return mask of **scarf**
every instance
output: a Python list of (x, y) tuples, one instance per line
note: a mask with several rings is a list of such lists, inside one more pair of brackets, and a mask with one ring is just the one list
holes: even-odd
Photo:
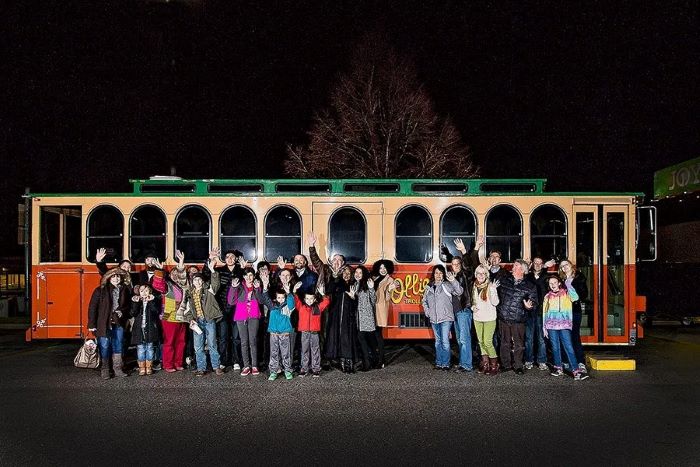
[(487, 281), (482, 282), (484, 283), (479, 284), (475, 282), (474, 286), (477, 292), (475, 295), (477, 295), (478, 294), (481, 299), (481, 300), (486, 301), (488, 297), (488, 290), (489, 282)]

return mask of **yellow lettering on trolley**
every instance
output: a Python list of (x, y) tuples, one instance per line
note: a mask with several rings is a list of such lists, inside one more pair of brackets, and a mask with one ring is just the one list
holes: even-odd
[(420, 304), (423, 293), (429, 281), (429, 278), (420, 278), (418, 274), (414, 273), (415, 274), (408, 274), (403, 278), (396, 278), (397, 286), (392, 293), (391, 299), (394, 304), (398, 304), (402, 302), (406, 304)]

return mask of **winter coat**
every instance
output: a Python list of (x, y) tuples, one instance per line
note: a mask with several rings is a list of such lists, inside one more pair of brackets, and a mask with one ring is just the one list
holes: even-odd
[(375, 316), (376, 293), (374, 288), (369, 288), (366, 291), (360, 290), (356, 293), (357, 307), (357, 320), (358, 330), (361, 332), (372, 332), (376, 331)]
[[(143, 300), (138, 296), (133, 297), (138, 299), (138, 301), (132, 301), (130, 314), (134, 319), (131, 337), (131, 344), (134, 345), (159, 342), (159, 336), (158, 321), (160, 313), (160, 306), (157, 299), (152, 294), (146, 302), (145, 311)], [(144, 314), (145, 316), (145, 326), (144, 323)]]
[(297, 295), (294, 295), (295, 307), (299, 314), (298, 331), (303, 332), (320, 332), (321, 326), (321, 315), (328, 307), (330, 303), (330, 299), (328, 296), (324, 296), (320, 303), (317, 303), (312, 306), (309, 306), (304, 302), (299, 299)]
[(545, 296), (548, 291), (548, 287), (547, 280), (548, 275), (544, 269), (543, 269), (538, 277), (536, 277), (534, 272), (531, 272), (526, 275), (526, 279), (532, 282), (536, 286), (537, 290), (538, 302), (539, 304), (536, 309), (540, 317), (542, 313), (542, 304)]
[(533, 282), (524, 278), (516, 284), (514, 276), (510, 275), (500, 281), (500, 286), (498, 289), (500, 302), (497, 308), (499, 319), (507, 322), (526, 323), (530, 311), (525, 308), (523, 301), (529, 299), (534, 303), (533, 312), (539, 304), (537, 288)]
[(386, 327), (387, 325), (389, 309), (391, 305), (391, 294), (393, 293), (388, 290), (389, 285), (395, 280), (388, 274), (378, 282), (376, 293), (376, 308), (375, 312), (376, 322), (376, 326), (381, 327)]
[(472, 293), (472, 301), (473, 321), (486, 322), (495, 321), (497, 318), (497, 306), (499, 303), (498, 291), (492, 287), (488, 287), (486, 300), (483, 301), (476, 286), (473, 286)]
[(282, 305), (279, 304), (271, 299), (267, 294), (263, 294), (263, 304), (269, 308), (269, 320), (267, 330), (270, 333), (290, 333), (294, 331), (290, 317), (295, 308), (294, 294), (286, 294), (286, 302)]
[(587, 299), (589, 294), (586, 277), (581, 273), (577, 271), (575, 274), (571, 285), (575, 290), (577, 294), (578, 298), (574, 300), (573, 305), (573, 314), (582, 314), (581, 301)]
[(345, 358), (355, 358), (357, 354), (356, 350), (357, 334), (357, 317), (356, 319), (357, 305), (356, 300), (350, 297), (346, 292), (350, 290), (350, 284), (342, 280), (335, 283), (332, 293), (331, 309), (327, 319), (324, 353), (328, 359)]
[(431, 282), (426, 288), (422, 300), (422, 304), (425, 314), (430, 320), (433, 325), (447, 321), (454, 321), (454, 312), (452, 300), (452, 296), (459, 296), (462, 292), (461, 285), (455, 280), (451, 281), (444, 281), (438, 286)]
[(262, 291), (260, 287), (251, 287), (249, 290), (243, 281), (236, 287), (230, 287), (228, 295), (227, 302), (229, 306), (235, 306), (233, 321), (245, 321), (249, 319), (260, 319), (262, 315), (261, 309), (264, 297), (262, 296), (267, 294)]
[[(219, 321), (223, 315), (216, 299), (216, 294), (219, 288), (219, 277), (217, 272), (211, 273), (211, 283), (203, 283), (201, 300), (204, 318), (208, 321), (214, 320)], [(177, 313), (184, 314), (186, 321), (196, 320), (196, 310), (193, 301), (193, 288), (191, 287), (186, 290), (184, 299), (180, 306), (182, 309)]]
[[(165, 279), (162, 271), (156, 271), (153, 281), (153, 288), (162, 295), (162, 320), (174, 323), (178, 323), (183, 322), (184, 316), (176, 314), (186, 294), (178, 284), (179, 279), (187, 274), (185, 270), (175, 268), (170, 271), (170, 280)], [(181, 319), (177, 319), (179, 315)]]
[(543, 328), (549, 330), (559, 330), (566, 329), (571, 330), (573, 325), (573, 303), (579, 298), (574, 288), (569, 283), (566, 288), (561, 288), (556, 292), (551, 291), (545, 296), (543, 306)]
[[(101, 280), (101, 285), (94, 290), (88, 308), (88, 329), (97, 329), (94, 333), (96, 337), (106, 337), (110, 329), (114, 326), (119, 326), (124, 327), (129, 314), (130, 306), (130, 292), (129, 287), (123, 284), (119, 286), (119, 296), (118, 305), (116, 309), (117, 313), (113, 313), (112, 300), (112, 292), (114, 287), (109, 281), (112, 276), (119, 274), (123, 278), (129, 274), (119, 268), (113, 268), (104, 275)], [(117, 315), (121, 312), (121, 316)]]
[(470, 281), (469, 277), (464, 269), (455, 275), (455, 279), (459, 284), (462, 290), (462, 292), (458, 295), (452, 295), (453, 311), (456, 313), (470, 307), (471, 306), (470, 289)]

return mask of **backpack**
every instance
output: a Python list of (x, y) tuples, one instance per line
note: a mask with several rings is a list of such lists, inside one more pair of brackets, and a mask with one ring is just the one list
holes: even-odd
[(95, 369), (99, 367), (100, 363), (100, 356), (96, 342), (92, 339), (86, 339), (74, 359), (74, 366), (78, 368), (82, 368)]

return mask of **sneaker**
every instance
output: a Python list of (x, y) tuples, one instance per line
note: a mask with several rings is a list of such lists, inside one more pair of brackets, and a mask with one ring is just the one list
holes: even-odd
[(204, 376), (206, 372), (202, 370), (198, 370), (196, 371), (195, 372), (195, 376), (200, 377)]
[(242, 371), (241, 374), (241, 376), (248, 376), (251, 372), (251, 371), (249, 367), (245, 367)]
[(251, 372), (253, 376), (255, 376), (259, 375), (260, 372), (259, 371), (257, 367), (253, 367)]
[(583, 373), (587, 373), (587, 369), (585, 364), (583, 363), (579, 363), (578, 366), (579, 371)]
[(284, 372), (286, 380), (290, 380), (293, 379), (293, 373), (290, 371), (286, 371)]
[(517, 375), (524, 375), (525, 372), (524, 372), (523, 368), (518, 368), (514, 370)]
[(159, 371), (163, 368), (162, 367), (161, 363), (154, 363), (152, 366), (152, 370), (155, 371)]
[(320, 371), (312, 371), (312, 375), (315, 379), (316, 378), (320, 377)]
[(553, 367), (551, 372), (549, 373), (553, 376), (558, 377), (563, 375), (563, 369), (561, 368)]
[(189, 356), (185, 358), (185, 362), (187, 366), (190, 366), (192, 361), (191, 356), (190, 358)]
[(221, 370), (225, 370), (226, 368), (226, 366), (222, 364), (220, 364), (219, 367)]
[(302, 370), (299, 371), (299, 375), (298, 376), (302, 378), (306, 376), (307, 375), (307, 371), (302, 369)]
[(276, 380), (278, 375), (277, 374), (276, 372), (271, 372), (268, 378), (268, 381), (272, 381)]
[(239, 364), (237, 363), (236, 362), (233, 366), (233, 370), (236, 371), (241, 371), (241, 368)]
[(589, 376), (588, 374), (581, 371), (575, 371), (574, 374), (574, 380), (578, 381), (587, 379)]
[(223, 369), (219, 368), (218, 367), (215, 371), (215, 374), (218, 376), (224, 375), (225, 373)]
[(525, 369), (530, 370), (534, 369), (533, 368), (533, 362), (525, 362)]
[(538, 365), (538, 369), (542, 371), (547, 371), (549, 369), (546, 363), (539, 363)]

